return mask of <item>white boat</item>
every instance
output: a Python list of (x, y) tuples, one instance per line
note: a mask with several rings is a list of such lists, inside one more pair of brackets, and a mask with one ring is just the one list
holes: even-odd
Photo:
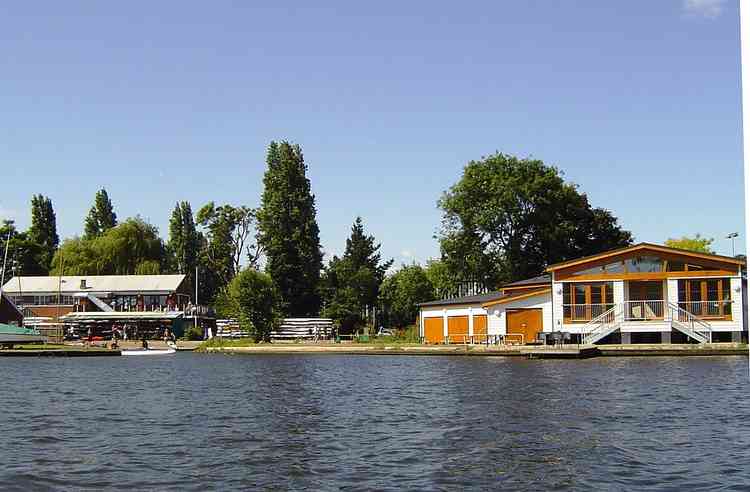
[(163, 355), (171, 355), (176, 353), (176, 350), (172, 348), (165, 349), (145, 349), (123, 350), (121, 351), (121, 355), (126, 356), (140, 356)]

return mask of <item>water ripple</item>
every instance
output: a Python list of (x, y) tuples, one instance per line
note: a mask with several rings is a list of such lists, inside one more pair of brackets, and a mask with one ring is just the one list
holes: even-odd
[(119, 489), (198, 490), (212, 489), (327, 490), (437, 490), (489, 489), (530, 490), (747, 490), (750, 436), (743, 428), (750, 415), (746, 359), (729, 357), (592, 359), (584, 361), (533, 361), (492, 358), (305, 356), (215, 356), (182, 353), (170, 358), (34, 359), (1, 359), (0, 416), (0, 490)]

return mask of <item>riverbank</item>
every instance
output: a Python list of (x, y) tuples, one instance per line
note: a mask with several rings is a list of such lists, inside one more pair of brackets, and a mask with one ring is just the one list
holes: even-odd
[(486, 346), (399, 344), (334, 344), (330, 343), (308, 344), (277, 343), (275, 344), (255, 344), (240, 346), (213, 346), (199, 347), (199, 351), (209, 353), (242, 354), (331, 354), (354, 355), (406, 355), (417, 356), (421, 355), (458, 356), (495, 356), (541, 358), (577, 358), (637, 356), (716, 356), (721, 355), (748, 356), (748, 347), (744, 344), (727, 343), (705, 344), (656, 344), (652, 345), (640, 344), (618, 345), (567, 345), (562, 347), (542, 346)]

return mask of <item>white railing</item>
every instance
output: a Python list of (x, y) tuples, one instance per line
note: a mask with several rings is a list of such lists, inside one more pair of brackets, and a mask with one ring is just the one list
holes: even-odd
[(669, 318), (673, 327), (702, 343), (712, 343), (712, 329), (710, 324), (677, 305), (673, 303), (668, 303), (669, 313)]
[(678, 302), (677, 306), (681, 309), (690, 314), (699, 318), (724, 318), (731, 319), (731, 310), (732, 300), (724, 300), (720, 301), (700, 301)]
[(577, 321), (589, 321), (595, 319), (612, 308), (615, 305), (612, 303), (600, 303), (596, 304), (563, 304), (564, 317), (574, 322)]
[(581, 337), (584, 344), (592, 343), (602, 338), (617, 328), (622, 320), (621, 312), (619, 304), (615, 304), (609, 309), (581, 327)]
[(625, 302), (625, 308), (624, 312), (626, 321), (638, 321), (663, 320), (665, 311), (666, 301), (662, 300), (632, 300)]
[(677, 304), (659, 300), (650, 301), (628, 301), (621, 304), (616, 304), (610, 309), (588, 322), (582, 325), (580, 333), (584, 344), (594, 343), (617, 329), (625, 321), (665, 321), (670, 323), (672, 327), (682, 332), (701, 343), (712, 342), (712, 328), (710, 324), (692, 313), (684, 309)]

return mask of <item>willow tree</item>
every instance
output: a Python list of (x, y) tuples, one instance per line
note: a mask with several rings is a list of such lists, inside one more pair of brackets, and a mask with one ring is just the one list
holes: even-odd
[(156, 274), (161, 273), (165, 256), (165, 249), (157, 228), (137, 216), (129, 219), (110, 229), (100, 236), (93, 239), (73, 238), (64, 241), (53, 258), (51, 275), (113, 275)]

